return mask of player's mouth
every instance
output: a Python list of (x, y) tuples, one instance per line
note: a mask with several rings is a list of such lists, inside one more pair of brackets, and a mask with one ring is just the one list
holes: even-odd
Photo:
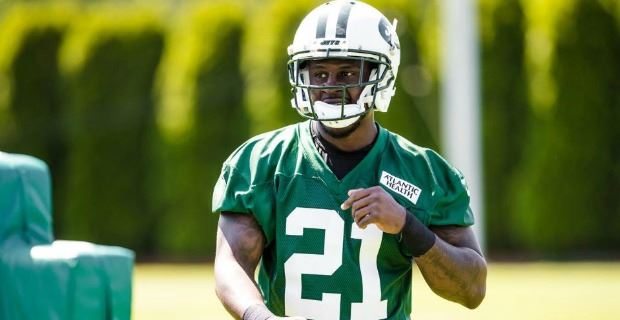
[[(326, 97), (319, 100), (321, 101), (328, 104), (337, 105), (339, 105), (343, 102), (342, 97)], [(344, 102), (344, 104), (348, 104), (350, 103), (349, 99), (345, 99)]]

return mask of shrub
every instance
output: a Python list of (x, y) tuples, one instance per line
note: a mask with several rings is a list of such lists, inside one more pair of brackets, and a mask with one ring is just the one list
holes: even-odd
[(157, 171), (161, 173), (156, 199), (161, 218), (157, 231), (158, 247), (161, 253), (172, 258), (212, 258), (215, 250), (215, 236), (218, 215), (211, 213), (211, 194), (223, 162), (234, 149), (249, 136), (248, 120), (243, 103), (246, 88), (244, 79), (241, 75), (241, 41), (244, 31), (242, 7), (232, 4), (208, 4), (204, 5), (189, 5), (179, 15), (181, 23), (173, 27), (169, 39), (174, 45), (168, 47), (159, 80), (160, 88), (158, 120), (160, 134), (163, 138), (159, 151)]
[(162, 27), (157, 14), (149, 9), (127, 5), (112, 7), (93, 5), (75, 21), (61, 52), (62, 72), (66, 78), (67, 102), (66, 119), (68, 126), (68, 153), (67, 178), (65, 182), (66, 198), (61, 209), (61, 220), (64, 225), (63, 237), (125, 246), (141, 252), (152, 251), (155, 221), (149, 198), (153, 171), (151, 160), (151, 147), (154, 128), (154, 104), (152, 100), (154, 76), (164, 44)]

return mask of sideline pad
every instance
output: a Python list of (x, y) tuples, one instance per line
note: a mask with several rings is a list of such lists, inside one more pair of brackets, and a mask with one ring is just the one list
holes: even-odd
[(51, 214), (51, 193), (49, 171), (45, 163), (33, 157), (4, 153), (0, 153), (0, 319), (130, 319), (131, 309), (132, 275), (135, 254), (130, 250), (120, 247), (104, 246), (78, 241), (53, 241)]

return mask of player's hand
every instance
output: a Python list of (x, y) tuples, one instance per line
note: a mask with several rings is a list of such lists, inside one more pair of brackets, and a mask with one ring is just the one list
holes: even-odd
[(341, 205), (341, 210), (346, 210), (350, 208), (355, 222), (362, 229), (366, 228), (368, 224), (375, 223), (378, 228), (384, 232), (392, 234), (396, 234), (400, 232), (405, 224), (406, 214), (406, 209), (402, 206), (389, 194), (384, 189), (379, 186), (375, 186), (370, 188), (349, 190), (348, 194), (349, 198)]

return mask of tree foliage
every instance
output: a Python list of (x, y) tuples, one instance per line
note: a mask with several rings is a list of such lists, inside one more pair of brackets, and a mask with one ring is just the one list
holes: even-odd
[[(286, 73), (287, 48), (302, 17), (320, 1), (294, 1), (274, 0), (262, 3), (248, 1), (195, 3), (75, 2), (4, 2), (0, 16), (0, 147), (3, 151), (27, 153), (40, 157), (51, 166), (54, 184), (56, 236), (126, 246), (138, 251), (138, 257), (207, 258), (213, 257), (217, 215), (210, 212), (212, 189), (223, 161), (241, 142), (253, 135), (301, 120), (290, 106), (290, 89)], [(620, 247), (620, 163), (620, 90), (620, 6), (605, 0), (589, 1), (485, 0), (480, 2), (484, 158), (488, 249), (494, 252), (517, 250), (554, 255), (596, 250), (617, 252)], [(402, 55), (396, 94), (388, 113), (376, 115), (381, 124), (420, 145), (439, 149), (438, 124), (440, 73), (438, 3), (426, 1), (369, 1), (391, 18), (398, 18)]]

